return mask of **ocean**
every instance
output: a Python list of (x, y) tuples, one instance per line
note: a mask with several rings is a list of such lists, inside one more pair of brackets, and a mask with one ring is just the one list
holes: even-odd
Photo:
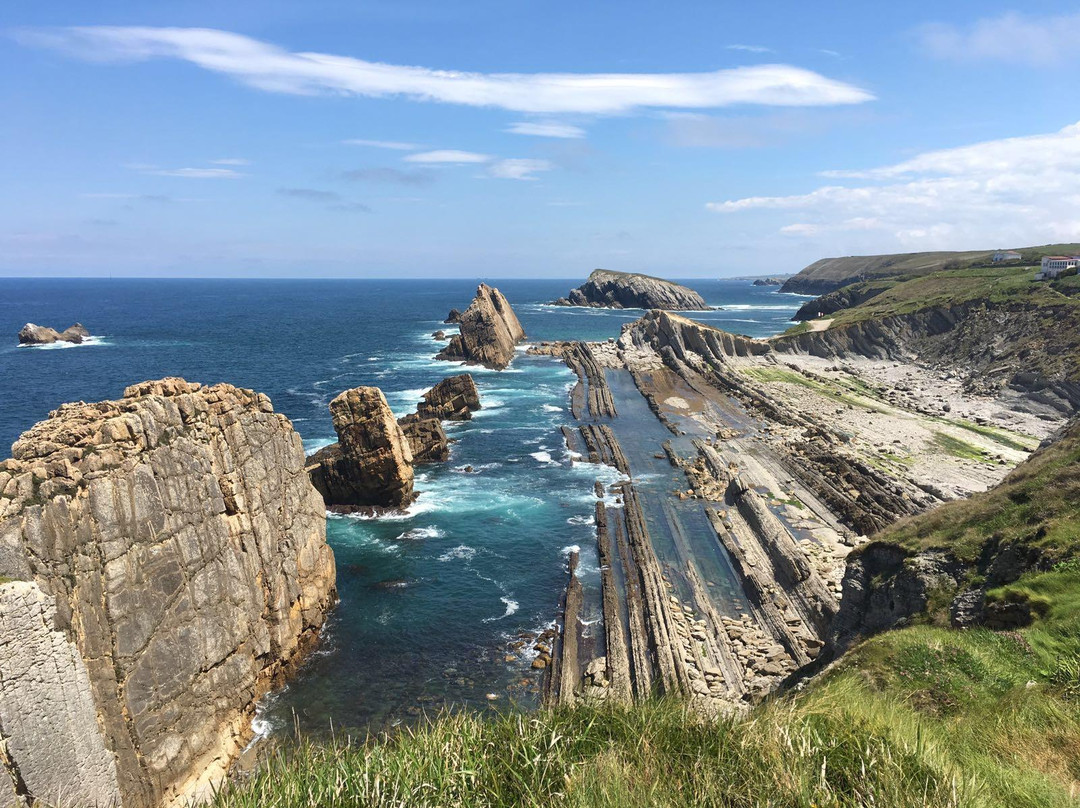
[[(553, 358), (527, 356), (522, 348), (508, 371), (471, 368), (484, 405), (471, 422), (445, 424), (453, 443), (449, 462), (417, 467), (419, 499), (406, 513), (374, 519), (331, 515), (326, 532), (336, 554), (340, 600), (320, 645), (288, 687), (264, 700), (258, 720), (260, 733), (281, 730), (378, 729), (448, 705), (488, 708), (536, 704), (538, 680), (528, 648), (513, 648), (519, 635), (551, 627), (566, 580), (565, 559), (571, 548), (582, 549), (581, 575), (596, 576), (593, 481), (618, 479), (613, 470), (571, 462), (558, 427), (571, 423), (567, 394), (576, 377)], [(327, 405), (341, 390), (360, 385), (380, 386), (398, 416), (413, 410), (420, 394), (446, 375), (463, 372), (459, 364), (432, 360), (440, 345), (431, 338), (451, 307), (465, 310), (475, 290), (476, 280), (202, 280), (0, 279), (0, 445), (5, 447), (62, 402), (116, 398), (133, 382), (170, 375), (210, 384), (222, 381), (264, 392), (295, 425), (309, 453), (335, 440)], [(506, 293), (531, 341), (612, 338), (643, 312), (558, 308), (544, 304), (568, 292), (573, 280), (486, 280)], [(687, 282), (720, 310), (689, 314), (695, 319), (748, 336), (769, 336), (785, 329), (804, 298), (733, 280)], [(82, 346), (17, 347), (16, 333), (26, 321), (62, 329), (79, 320), (96, 337)]]

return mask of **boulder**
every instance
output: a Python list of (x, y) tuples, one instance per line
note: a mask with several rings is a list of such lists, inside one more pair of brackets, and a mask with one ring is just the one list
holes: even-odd
[(466, 373), (446, 378), (437, 384), (423, 395), (423, 401), (417, 406), (417, 414), (422, 418), (435, 418), (439, 420), (468, 420), (472, 418), (472, 412), (482, 409), (478, 390), (472, 376)]
[(412, 452), (414, 463), (442, 462), (448, 460), (450, 455), (447, 436), (438, 418), (423, 418), (413, 414), (400, 419), (399, 423), (410, 446)]
[(555, 301), (554, 305), (611, 308), (634, 308), (672, 310), (704, 310), (709, 308), (703, 298), (696, 292), (684, 286), (658, 278), (640, 274), (597, 269), (593, 271), (583, 285), (570, 291), (567, 297)]
[(461, 318), (462, 314), (458, 309), (452, 308), (444, 321), (445, 324), (455, 324), (459, 323)]
[(76, 323), (61, 332), (57, 332), (54, 328), (39, 326), (32, 323), (26, 323), (18, 334), (19, 343), (25, 345), (33, 345), (50, 344), (59, 341), (80, 344), (91, 334), (81, 323)]
[(525, 339), (525, 333), (506, 298), (498, 290), (481, 283), (473, 300), (464, 314), (460, 314), (459, 323), (460, 333), (452, 338), (448, 346), (437, 355), (436, 359), (462, 361), (479, 364), (495, 369), (505, 369), (514, 357), (516, 344)]
[(413, 456), (409, 442), (389, 407), (381, 390), (375, 387), (357, 387), (343, 392), (330, 402), (330, 410), (339, 442), (319, 451), (308, 460), (312, 483), (322, 496), (327, 507), (337, 512), (350, 512), (371, 508), (402, 508), (413, 501)]
[(444, 331), (440, 330), (436, 330), (438, 331), (433, 332), (432, 336), (434, 340), (439, 341), (446, 341), (447, 337)]
[(20, 437), (0, 470), (0, 805), (43, 804), (149, 806), (203, 799), (248, 742), (256, 701), (288, 673), (312, 644), (335, 598), (335, 558), (325, 539), (325, 508), (305, 475), (301, 438), (265, 395), (223, 384), (207, 387), (173, 378), (130, 386), (120, 400), (63, 405)]

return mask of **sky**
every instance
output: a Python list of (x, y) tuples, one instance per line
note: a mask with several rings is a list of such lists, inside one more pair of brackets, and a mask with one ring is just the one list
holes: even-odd
[(0, 7), (0, 276), (459, 277), (582, 277), (597, 267), (683, 278), (790, 273), (829, 255), (1005, 248), (1080, 239), (1080, 4), (967, 0), (881, 4), (845, 2), (621, 2), (376, 0), (285, 1), (6, 0)]

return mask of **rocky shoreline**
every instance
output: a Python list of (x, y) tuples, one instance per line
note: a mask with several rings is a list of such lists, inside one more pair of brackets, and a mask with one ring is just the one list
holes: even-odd
[(694, 290), (673, 282), (641, 274), (616, 272), (609, 270), (597, 269), (591, 273), (586, 282), (573, 290), (565, 297), (554, 301), (553, 305), (619, 309), (628, 308), (671, 310), (705, 310), (709, 308), (704, 299)]

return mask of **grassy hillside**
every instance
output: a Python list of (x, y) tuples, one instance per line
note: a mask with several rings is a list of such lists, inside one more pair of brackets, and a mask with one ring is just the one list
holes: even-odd
[[(980, 266), (990, 266), (990, 258), (996, 250), (961, 252), (929, 252), (887, 255), (855, 256), (822, 259), (808, 266), (787, 281), (782, 291), (816, 294), (822, 294), (853, 283), (878, 279), (909, 279), (948, 270), (968, 269)], [(1037, 266), (1044, 255), (1080, 253), (1080, 244), (1055, 244), (1016, 249), (1023, 257), (1015, 266)]]
[(994, 540), (1035, 543), (1059, 561), (1049, 571), (1030, 573), (988, 597), (1037, 604), (1034, 623), (1018, 631), (950, 630), (941, 615), (927, 614), (922, 624), (881, 634), (864, 642), (801, 690), (776, 697), (754, 709), (747, 718), (704, 722), (672, 699), (622, 709), (600, 705), (491, 718), (469, 713), (441, 716), (423, 727), (365, 741), (304, 742), (279, 752), (254, 777), (230, 786), (213, 801), (218, 808), (328, 806), (746, 806), (1008, 807), (1077, 806), (1080, 799), (1080, 560), (1077, 556), (1080, 518), (1080, 428), (1018, 468), (998, 489), (905, 521), (878, 536), (913, 549), (942, 548), (969, 557)]

